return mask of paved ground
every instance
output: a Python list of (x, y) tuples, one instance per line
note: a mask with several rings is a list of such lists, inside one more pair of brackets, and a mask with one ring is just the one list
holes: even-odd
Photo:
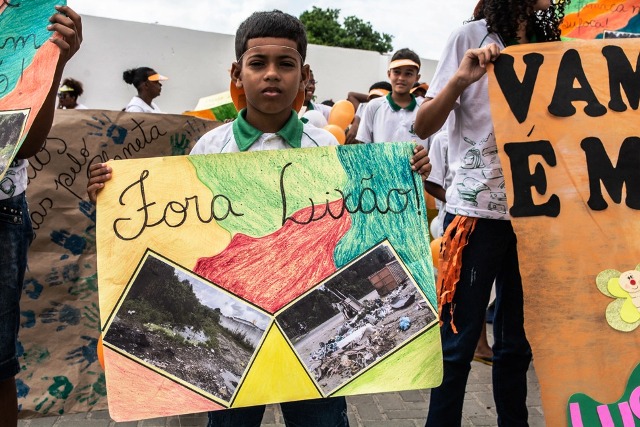
[[(351, 427), (420, 427), (424, 425), (428, 408), (429, 390), (410, 391), (348, 397), (349, 418)], [(111, 420), (106, 410), (87, 414), (78, 414), (19, 421), (19, 427), (193, 427), (206, 425), (206, 414), (195, 414), (125, 423), (117, 423)], [(463, 412), (464, 426), (496, 426), (496, 415), (491, 388), (491, 367), (474, 362), (469, 380)], [(531, 427), (545, 427), (542, 412), (539, 387), (534, 370), (529, 371), (529, 423)], [(268, 407), (261, 427), (285, 427), (278, 407), (273, 405)]]
[[(423, 427), (428, 412), (429, 390), (414, 390), (409, 391), (347, 397), (350, 427)], [(19, 421), (18, 427), (199, 427), (206, 426), (206, 413), (152, 419), (135, 422), (117, 423), (110, 418), (107, 411), (99, 411), (86, 414), (76, 414)], [(497, 426), (495, 407), (492, 394), (491, 375), (491, 367), (477, 362), (473, 362), (467, 387), (463, 411), (463, 427)], [(545, 427), (538, 380), (532, 365), (528, 374), (528, 393), (529, 423), (530, 427)], [(278, 405), (268, 405), (261, 427), (285, 427)], [(491, 327), (488, 331), (489, 342), (493, 341)]]

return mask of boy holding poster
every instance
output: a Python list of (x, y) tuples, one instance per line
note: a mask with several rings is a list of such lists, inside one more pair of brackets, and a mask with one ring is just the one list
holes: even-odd
[(440, 130), (452, 110), (455, 118), (453, 126), (448, 127), (449, 142), (448, 157), (455, 178), (447, 192), (447, 222), (451, 221), (443, 237), (437, 286), (443, 348), (444, 377), (442, 385), (432, 391), (427, 426), (460, 426), (467, 377), (484, 321), (485, 313), (494, 279), (496, 284), (494, 328), (493, 389), (499, 425), (526, 426), (528, 417), (526, 405), (526, 375), (531, 359), (531, 350), (524, 331), (523, 292), (518, 260), (516, 236), (508, 212), (501, 165), (499, 161), (489, 101), (486, 65), (498, 57), (502, 49), (511, 44), (560, 40), (559, 27), (567, 0), (527, 0), (512, 2), (497, 0), (481, 0), (476, 8), (472, 21), (453, 32), (448, 41), (424, 102), (419, 109), (415, 124), (415, 133), (424, 138)]
[[(337, 141), (329, 132), (301, 122), (298, 118), (296, 111), (302, 104), (306, 84), (309, 78), (309, 66), (304, 64), (307, 45), (306, 33), (303, 25), (296, 17), (275, 10), (268, 12), (256, 12), (241, 24), (237, 30), (235, 44), (236, 60), (231, 67), (231, 91), (233, 99), (240, 111), (236, 120), (218, 127), (203, 136), (194, 147), (190, 154), (207, 154), (337, 145)], [(348, 426), (346, 400), (342, 397), (285, 403), (281, 405), (286, 425), (325, 426)], [(265, 406), (253, 407), (209, 412), (209, 426), (260, 426)], [(104, 164), (93, 164), (90, 169), (88, 191), (90, 199), (95, 202), (97, 193), (111, 177), (111, 168)], [(425, 150), (418, 145), (411, 160), (411, 168), (426, 177), (431, 167)]]

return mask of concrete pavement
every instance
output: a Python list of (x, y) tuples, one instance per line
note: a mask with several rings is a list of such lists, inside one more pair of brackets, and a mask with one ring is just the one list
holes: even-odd
[[(349, 414), (350, 427), (423, 427), (428, 410), (429, 390), (409, 391), (347, 397)], [(206, 414), (196, 414), (146, 420), (136, 422), (118, 423), (112, 421), (106, 410), (84, 414), (76, 414), (19, 421), (19, 427), (198, 427), (206, 425)], [(463, 426), (496, 426), (496, 416), (492, 393), (491, 378), (491, 367), (473, 361), (467, 388), (463, 412)], [(532, 367), (529, 372), (528, 392), (529, 422), (531, 427), (545, 427), (541, 403), (539, 383)], [(262, 427), (285, 427), (278, 405), (269, 405), (263, 419)]]

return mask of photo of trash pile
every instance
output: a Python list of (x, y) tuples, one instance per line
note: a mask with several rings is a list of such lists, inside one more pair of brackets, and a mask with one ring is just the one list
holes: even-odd
[(374, 248), (335, 274), (277, 316), (276, 320), (293, 346), (300, 359), (325, 394), (331, 393), (414, 337), (438, 322), (435, 311), (410, 277), (391, 246), (386, 242)]

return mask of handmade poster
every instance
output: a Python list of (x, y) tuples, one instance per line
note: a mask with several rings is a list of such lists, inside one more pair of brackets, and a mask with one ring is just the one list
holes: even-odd
[(634, 33), (640, 33), (640, 0), (574, 0), (569, 4), (565, 6), (565, 16), (561, 25), (562, 37), (568, 39), (589, 39), (602, 38), (605, 31), (623, 34)]
[[(638, 42), (633, 39), (601, 40), (546, 43), (510, 47), (501, 54), (490, 73), (490, 94), (492, 114), (506, 185), (509, 210), (517, 236), (520, 266), (524, 287), (526, 332), (533, 349), (535, 369), (540, 382), (543, 407), (547, 426), (626, 426), (640, 423), (638, 375), (633, 373), (640, 363), (640, 244), (640, 131), (638, 127), (640, 91)], [(606, 422), (610, 414), (614, 424)], [(629, 415), (635, 423), (628, 424)]]
[(411, 143), (391, 143), (133, 160), (111, 162), (114, 176), (98, 198), (98, 275), (105, 364), (110, 414), (117, 422), (303, 399), (433, 387), (441, 382), (442, 364), (426, 213), (420, 177), (410, 170)]
[(96, 347), (100, 334), (97, 282), (96, 278), (95, 231), (96, 209), (88, 200), (86, 191), (88, 166), (93, 163), (116, 159), (179, 155), (187, 153), (200, 136), (220, 123), (179, 115), (130, 113), (96, 110), (56, 110), (53, 126), (43, 149), (30, 160), (27, 196), (35, 235), (28, 256), (29, 263), (21, 301), (20, 356), (21, 371), (17, 377), (21, 419), (106, 409), (107, 402), (104, 372), (99, 365)]
[(0, 8), (0, 190), (8, 194), (12, 194), (11, 177), (4, 178), (51, 87), (59, 53), (58, 47), (48, 41), (52, 34), (47, 29), (49, 17), (55, 12), (54, 5), (66, 5), (65, 0), (41, 0), (43, 1), (2, 2)]

